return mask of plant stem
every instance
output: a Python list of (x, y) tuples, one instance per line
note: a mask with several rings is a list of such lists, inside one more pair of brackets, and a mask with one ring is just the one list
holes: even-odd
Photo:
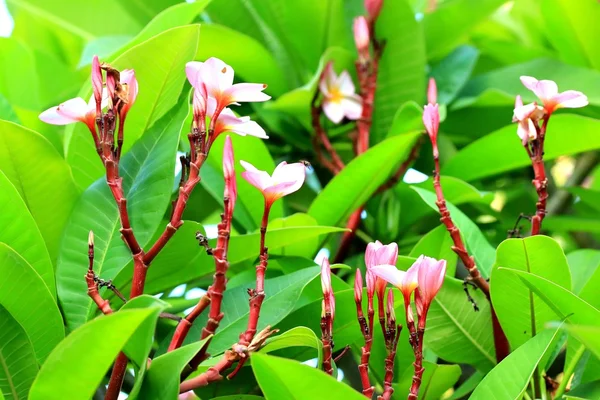
[(565, 392), (570, 380), (579, 361), (585, 352), (587, 348), (581, 344), (571, 359), (571, 362), (565, 366), (563, 373), (563, 377), (555, 393), (554, 398), (560, 399)]
[(547, 126), (550, 116), (547, 116), (544, 120), (543, 124), (539, 131), (537, 140), (533, 144), (533, 150), (531, 153), (531, 160), (534, 173), (534, 178), (532, 182), (538, 195), (538, 200), (536, 204), (536, 213), (532, 218), (531, 236), (540, 234), (542, 221), (546, 214), (546, 205), (548, 197), (547, 187), (548, 181), (546, 175), (543, 157), (544, 153), (544, 143)]
[(193, 323), (198, 316), (210, 305), (211, 301), (210, 297), (207, 295), (203, 295), (200, 299), (198, 303), (190, 313), (184, 318), (180, 320), (177, 326), (167, 351), (167, 353), (180, 347), (185, 339)]
[(361, 362), (358, 368), (361, 379), (362, 389), (363, 387), (362, 394), (369, 399), (371, 399), (375, 389), (373, 385), (371, 384), (369, 376), (369, 362), (371, 351), (373, 338), (374, 316), (373, 296), (368, 297), (367, 321), (364, 316), (362, 308), (362, 295), (360, 301), (355, 300), (357, 311), (357, 316), (360, 328), (364, 338), (364, 346), (361, 347)]

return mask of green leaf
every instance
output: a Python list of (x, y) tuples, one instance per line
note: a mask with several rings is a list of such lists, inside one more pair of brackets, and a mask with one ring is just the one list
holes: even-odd
[(456, 265), (458, 257), (454, 251), (452, 250), (453, 242), (444, 225), (440, 225), (424, 235), (409, 253), (410, 257), (418, 258), (420, 255), (424, 255), (438, 259), (445, 259), (447, 263), (446, 275), (453, 277), (456, 271)]
[(133, 17), (138, 20), (140, 24), (145, 25), (160, 12), (168, 7), (175, 5), (179, 0), (157, 0), (150, 2), (142, 0), (131, 0), (126, 2), (120, 3), (125, 10)]
[[(104, 178), (100, 178), (84, 192), (74, 209), (64, 235), (58, 259), (57, 274), (59, 296), (68, 326), (72, 329), (84, 323), (95, 306), (86, 294), (86, 284), (81, 274), (87, 264), (87, 237), (90, 230), (95, 232), (95, 273), (105, 279), (112, 279), (131, 259), (131, 253), (120, 237), (120, 221), (117, 206)], [(174, 179), (175, 155), (182, 123), (188, 110), (188, 105), (186, 101), (160, 120), (134, 147), (121, 161), (120, 169), (132, 227), (141, 246), (145, 246), (149, 241), (161, 222), (165, 211), (170, 202)]]
[(322, 359), (322, 342), (315, 334), (312, 329), (303, 326), (299, 326), (285, 332), (282, 334), (268, 339), (261, 351), (262, 352), (267, 353), (285, 348), (301, 346), (311, 347), (317, 350), (317, 356), (318, 364), (319, 366)]
[[(467, 181), (471, 181), (495, 175), (530, 165), (531, 161), (522, 147), (516, 134), (516, 125), (508, 125), (468, 145), (460, 151), (446, 163), (442, 170), (444, 174), (454, 176)], [(548, 133), (545, 145), (544, 159), (548, 161), (561, 156), (571, 155), (590, 150), (600, 148), (600, 138), (596, 133), (600, 128), (600, 121), (594, 119), (573, 115), (556, 115), (551, 118), (548, 127)], [(577, 131), (577, 135), (572, 135), (573, 131)]]
[(251, 358), (254, 374), (264, 395), (267, 400), (311, 400), (326, 397), (331, 400), (357, 400), (364, 399), (364, 396), (347, 385), (337, 380), (321, 371), (298, 362), (277, 357), (269, 356), (259, 353), (254, 353)]
[(480, 291), (471, 290), (470, 293), (474, 298), (480, 310), (479, 312), (475, 312), (472, 305), (467, 299), (464, 292), (462, 281), (446, 276), (443, 286), (431, 305), (427, 320), (427, 329), (424, 337), (426, 347), (445, 360), (454, 363), (466, 363), (474, 366), (480, 371), (489, 371), (494, 366), (496, 361), (494, 349), (491, 318), (489, 302)]
[[(423, 362), (424, 369), (419, 394), (419, 398), (426, 400), (439, 400), (446, 391), (454, 386), (460, 377), (461, 373), (461, 369), (459, 365), (440, 365), (427, 361)], [(393, 384), (394, 389), (394, 393), (402, 394), (409, 393), (410, 388), (414, 372), (414, 368), (407, 368), (399, 379), (397, 384)]]
[(8, 399), (17, 400), (26, 400), (30, 388), (39, 370), (34, 351), (25, 331), (6, 309), (0, 305), (0, 399), (3, 399), (2, 393), (5, 393)]
[[(79, 194), (73, 181), (70, 168), (63, 158), (47, 140), (37, 133), (10, 122), (0, 120), (0, 169), (12, 183), (18, 191), (38, 226), (44, 239), (52, 260), (56, 259), (60, 238), (70, 213)], [(32, 158), (31, 153), (37, 155)]]
[[(8, 5), (30, 13), (35, 16), (59, 26), (84, 39), (88, 40), (108, 34), (128, 34), (135, 33), (141, 26), (133, 17), (123, 10), (121, 2), (109, 1), (80, 2), (75, 0), (58, 0), (50, 2), (42, 0), (7, 0)], [(101, 23), (97, 21), (98, 15), (110, 15), (111, 17)]]
[(220, 58), (233, 67), (236, 73), (246, 81), (264, 83), (268, 85), (266, 93), (273, 96), (283, 95), (288, 87), (283, 73), (272, 53), (268, 51), (261, 42), (249, 36), (225, 26), (214, 24), (204, 24), (201, 29), (201, 33), (203, 46), (199, 46), (195, 59), (203, 61), (210, 57)]
[(554, 311), (526, 286), (522, 282), (517, 276), (505, 272), (498, 268), (508, 268), (528, 272), (545, 278), (566, 289), (571, 288), (571, 277), (566, 258), (559, 244), (554, 240), (545, 236), (538, 235), (522, 239), (507, 239), (499, 245), (496, 255), (496, 261), (492, 270), (491, 285), (491, 294), (492, 302), (500, 323), (508, 339), (512, 349), (516, 349), (543, 329), (548, 322), (556, 319)]
[(438, 103), (443, 104), (448, 104), (456, 97), (469, 78), (474, 68), (479, 56), (479, 51), (473, 47), (464, 45), (457, 48), (432, 69), (431, 74), (433, 78), (435, 78), (438, 91)]
[(142, 323), (155, 314), (156, 310), (150, 309), (120, 311), (111, 315), (101, 317), (89, 322), (73, 332), (55, 348), (43, 365), (31, 389), (29, 400), (42, 400), (63, 399), (65, 387), (69, 389), (69, 396), (74, 399), (89, 399), (101, 383), (104, 376), (125, 344)]
[[(168, 30), (128, 50), (110, 63), (117, 69), (134, 69), (140, 88), (135, 104), (128, 115), (125, 130), (123, 152), (127, 152), (138, 139), (158, 120), (162, 117), (178, 102), (185, 79), (185, 63), (192, 59), (197, 50), (199, 30), (199, 25), (191, 25)], [(103, 168), (97, 156), (91, 135), (84, 124), (75, 124), (69, 136), (69, 129), (65, 138), (65, 147), (67, 151), (67, 160), (72, 167), (75, 180), (81, 189), (85, 189), (98, 178), (103, 175)], [(83, 94), (90, 93), (90, 89), (84, 89)]]
[[(447, 207), (450, 212), (453, 221), (460, 230), (466, 245), (467, 249), (474, 257), (477, 265), (481, 273), (484, 277), (489, 277), (494, 258), (494, 249), (489, 243), (483, 234), (474, 222), (469, 219), (465, 214), (452, 204), (447, 202)], [(436, 211), (438, 210), (436, 203), (436, 195), (432, 192), (416, 187), (412, 187), (430, 207)]]
[(466, 37), (478, 24), (489, 16), (499, 7), (504, 4), (504, 0), (457, 0), (441, 4), (434, 12), (425, 15), (424, 22), (425, 38), (428, 58), (434, 58), (442, 56), (450, 51)]
[[(426, 61), (425, 56), (425, 44), (422, 30), (415, 18), (412, 10), (405, 0), (396, 0), (394, 1), (384, 1), (382, 9), (375, 28), (377, 39), (385, 42), (385, 47), (379, 63), (372, 129), (373, 142), (377, 143), (385, 137), (391, 125), (397, 110), (406, 101), (415, 101), (420, 104), (425, 94), (425, 78), (424, 73)], [(398, 26), (404, 27), (399, 31)]]
[(149, 400), (154, 400), (175, 399), (179, 393), (180, 375), (182, 370), (191, 360), (204, 346), (208, 339), (192, 343), (160, 356), (153, 359), (148, 370), (147, 370), (139, 396), (140, 399)]
[(580, 400), (584, 400), (600, 398), (600, 381), (594, 381), (588, 383), (577, 385), (576, 387), (572, 388), (566, 393), (564, 395), (564, 399)]
[(569, 323), (579, 325), (600, 326), (600, 311), (571, 292), (553, 282), (534, 274), (506, 268), (500, 268), (499, 271), (506, 273), (515, 274), (549, 306), (552, 308), (559, 320), (565, 320)]
[[(312, 238), (307, 238), (306, 240), (298, 241), (297, 243), (274, 250), (269, 250), (271, 255), (292, 256), (312, 258), (315, 256), (319, 248), (319, 236)], [(317, 221), (310, 215), (303, 213), (296, 213), (286, 217), (273, 220), (269, 224), (269, 229), (275, 229), (301, 227), (318, 226)]]
[(568, 332), (572, 335), (597, 357), (600, 357), (600, 326), (569, 325), (567, 325), (566, 328)]
[(379, 186), (385, 182), (388, 178), (405, 159), (418, 136), (418, 133), (413, 133), (391, 137), (352, 160), (342, 171), (331, 180), (310, 206), (308, 214), (314, 217), (320, 224), (334, 226), (339, 224), (375, 193)]
[(597, 289), (600, 284), (600, 251), (589, 249), (582, 249), (571, 252), (567, 256), (572, 279), (572, 291), (586, 301), (595, 307), (600, 309), (600, 294)]
[(545, 330), (527, 341), (524, 345), (515, 350), (486, 375), (470, 397), (471, 400), (520, 399), (527, 388), (530, 380), (538, 367), (544, 365), (543, 359), (548, 357), (553, 352), (560, 335), (558, 335), (559, 329), (554, 329), (550, 330)]
[(0, 94), (0, 119), (3, 120), (12, 122), (16, 123), (20, 123), (19, 119), (16, 114), (8, 99), (4, 95)]
[(55, 299), (50, 292), (39, 275), (30, 264), (13, 249), (4, 243), (0, 243), (0, 295), (0, 303), (15, 319), (25, 331), (35, 350), (36, 358), (40, 363), (45, 360), (49, 353), (64, 337), (63, 321)]
[(594, 1), (584, 1), (576, 7), (572, 7), (572, 3), (567, 0), (548, 0), (541, 9), (547, 28), (551, 33), (547, 35), (549, 41), (557, 48), (562, 59), (566, 62), (579, 64), (578, 60), (583, 59), (585, 63), (596, 69), (600, 69), (600, 46), (594, 38), (600, 36), (600, 28), (596, 22), (600, 19), (600, 9)]
[[(268, 325), (274, 326), (293, 310), (305, 286), (319, 275), (320, 267), (311, 267), (289, 274), (266, 280), (265, 285), (265, 291), (266, 295), (262, 307), (258, 327), (259, 331)], [(216, 334), (213, 338), (209, 347), (209, 353), (218, 354), (230, 348), (232, 344), (237, 342), (239, 334), (246, 329), (249, 314), (247, 286), (237, 286), (227, 290), (224, 295), (222, 309), (224, 317)], [(200, 337), (200, 332), (206, 321), (206, 314), (197, 319), (187, 338)]]
[[(0, 79), (0, 92), (10, 103), (14, 107), (22, 107), (28, 109), (37, 109), (40, 107), (39, 84), (32, 51), (24, 44), (12, 38), (0, 38), (0, 53), (4, 55), (0, 61), (0, 72), (5, 79)], [(15, 68), (16, 64), (20, 67)]]
[(33, 218), (27, 208), (27, 205), (20, 196), (18, 191), (2, 171), (0, 171), (0, 208), (2, 211), (0, 214), (0, 242), (4, 243), (11, 247), (25, 259), (28, 264), (32, 267), (39, 276), (53, 298), (56, 298), (56, 290), (54, 274), (54, 270), (43, 239), (41, 234)]

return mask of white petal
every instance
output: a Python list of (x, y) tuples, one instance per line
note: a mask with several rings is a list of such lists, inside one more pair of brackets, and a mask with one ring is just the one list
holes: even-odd
[(341, 122), (344, 117), (344, 109), (341, 103), (337, 103), (326, 99), (323, 103), (323, 110), (326, 116), (333, 122), (337, 124)]
[(344, 70), (340, 75), (338, 79), (337, 85), (339, 88), (341, 93), (345, 95), (351, 95), (355, 94), (355, 87), (351, 77), (350, 76), (348, 72)]
[(362, 100), (359, 96), (355, 95), (350, 97), (345, 97), (342, 101), (342, 106), (344, 110), (344, 114), (348, 119), (355, 120), (360, 118), (362, 114)]

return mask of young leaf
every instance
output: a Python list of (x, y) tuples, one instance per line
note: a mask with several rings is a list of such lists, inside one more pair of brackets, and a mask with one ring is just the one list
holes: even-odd
[(547, 305), (516, 276), (512, 274), (498, 273), (499, 268), (508, 268), (532, 273), (545, 278), (566, 289), (571, 288), (571, 278), (566, 258), (560, 245), (554, 240), (545, 236), (538, 235), (522, 239), (508, 239), (501, 243), (497, 249), (496, 260), (493, 268), (491, 282), (491, 296), (495, 311), (512, 348), (516, 349), (544, 328), (547, 322), (557, 319), (551, 307)]
[(370, 149), (350, 162), (339, 174), (335, 176), (311, 204), (308, 214), (314, 217), (320, 224), (334, 226), (339, 224), (368, 199), (389, 177), (406, 158), (411, 148), (418, 137), (418, 133), (411, 133), (390, 138)]
[(157, 311), (151, 308), (147, 309), (122, 311), (106, 316), (101, 317), (89, 322), (73, 332), (55, 348), (43, 365), (30, 391), (30, 400), (44, 400), (63, 399), (66, 388), (71, 398), (90, 399), (106, 373), (125, 344), (142, 323)]
[[(130, 251), (123, 242), (119, 231), (120, 221), (117, 206), (104, 177), (99, 179), (85, 191), (75, 207), (64, 235), (58, 259), (57, 274), (59, 295), (68, 326), (73, 329), (85, 322), (95, 306), (87, 295), (85, 282), (82, 276), (87, 260), (87, 239), (90, 229), (95, 233), (95, 249), (94, 272), (103, 279), (112, 279), (131, 259)], [(165, 211), (170, 202), (174, 178), (175, 155), (182, 123), (188, 110), (187, 102), (175, 108), (157, 123), (123, 158), (120, 164), (120, 171), (123, 178), (123, 185), (132, 227), (141, 246), (146, 245), (149, 241), (161, 222)]]
[(53, 266), (49, 256), (42, 236), (32, 216), (27, 208), (26, 204), (20, 196), (16, 188), (2, 171), (0, 171), (0, 213), (0, 242), (4, 243), (12, 248), (16, 252), (20, 254), (37, 274), (45, 286), (52, 298), (56, 299), (56, 289)]
[(5, 308), (0, 305), (0, 399), (2, 399), (2, 393), (5, 393), (9, 399), (18, 400), (26, 400), (30, 388), (39, 370), (38, 365), (32, 345), (28, 338), (26, 332)]
[(139, 394), (139, 399), (152, 400), (175, 399), (179, 391), (180, 375), (182, 370), (203, 347), (208, 339), (207, 339), (187, 345), (153, 359), (151, 364), (147, 371)]
[[(60, 238), (71, 211), (79, 195), (71, 174), (70, 168), (63, 158), (47, 140), (39, 134), (16, 124), (5, 121), (0, 121), (0, 129), (2, 133), (0, 143), (0, 169), (13, 184), (18, 191), (38, 226), (44, 239), (52, 260), (56, 260)], [(35, 153), (35, 157), (30, 156)]]
[(331, 400), (357, 400), (364, 399), (364, 396), (347, 385), (338, 381), (321, 371), (298, 362), (277, 357), (269, 356), (260, 353), (256, 353), (251, 356), (253, 370), (259, 385), (264, 395), (267, 400), (310, 400), (324, 398)]
[(554, 349), (559, 337), (559, 329), (553, 329), (541, 332), (537, 335), (530, 339), (523, 345), (515, 350), (486, 375), (470, 397), (473, 400), (518, 399), (522, 397), (538, 365), (543, 366), (543, 359), (547, 357)]
[[(139, 95), (127, 118), (125, 129), (123, 152), (127, 152), (133, 144), (175, 106), (180, 96), (185, 79), (185, 64), (194, 57), (198, 45), (199, 25), (189, 25), (166, 31), (130, 49), (115, 59), (110, 65), (118, 69), (134, 69), (139, 85)], [(85, 189), (104, 173), (103, 168), (97, 156), (91, 135), (83, 124), (76, 124), (68, 128), (65, 143), (67, 160), (72, 167), (74, 179), (81, 189)], [(83, 91), (85, 97), (91, 92), (87, 89)], [(166, 119), (163, 123), (172, 122)], [(90, 87), (87, 82), (85, 88)]]
[(13, 249), (4, 243), (0, 243), (0, 298), (0, 303), (12, 316), (25, 331), (31, 342), (38, 362), (43, 362), (51, 351), (64, 337), (63, 321), (55, 300), (42, 280), (33, 267)]

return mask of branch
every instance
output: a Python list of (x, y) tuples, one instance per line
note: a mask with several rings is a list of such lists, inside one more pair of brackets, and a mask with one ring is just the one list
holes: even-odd
[(195, 320), (209, 305), (211, 301), (208, 295), (203, 295), (200, 299), (198, 303), (190, 313), (184, 318), (180, 320), (177, 326), (167, 351), (167, 353), (180, 347), (185, 339), (192, 325)]
[(544, 144), (545, 134), (549, 118), (549, 116), (544, 119), (543, 124), (539, 131), (537, 139), (532, 144), (531, 160), (534, 173), (534, 178), (532, 182), (538, 195), (538, 200), (536, 204), (536, 213), (532, 218), (531, 223), (532, 221), (531, 235), (538, 235), (541, 229), (541, 225), (546, 213), (546, 203), (548, 198), (548, 194), (547, 190), (548, 182), (545, 171), (545, 167), (543, 159), (544, 151)]
[(94, 258), (94, 236), (91, 230), (89, 234), (88, 247), (88, 251), (89, 265), (88, 270), (85, 276), (86, 281), (88, 290), (88, 295), (96, 304), (98, 308), (103, 314), (107, 315), (113, 312), (111, 308), (108, 300), (103, 299), (99, 293), (97, 283), (98, 279), (94, 272), (93, 268)]
[(367, 309), (368, 323), (364, 315), (362, 307), (362, 292), (363, 290), (362, 277), (359, 270), (357, 268), (355, 286), (355, 301), (358, 321), (364, 340), (364, 344), (361, 348), (361, 356), (360, 363), (358, 367), (359, 373), (361, 378), (362, 390), (363, 395), (371, 400), (375, 387), (371, 384), (369, 376), (369, 361), (371, 352), (373, 337), (372, 338), (374, 323), (374, 315), (373, 296), (368, 296), (368, 311)]

